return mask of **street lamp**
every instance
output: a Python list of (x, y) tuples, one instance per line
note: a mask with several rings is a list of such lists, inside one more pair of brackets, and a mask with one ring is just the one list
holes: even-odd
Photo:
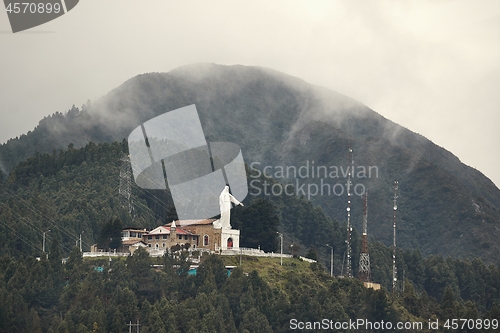
[(280, 263), (282, 267), (283, 261), (283, 234), (278, 232), (276, 233), (279, 234), (280, 238), (280, 244), (281, 250), (280, 259), (281, 263)]
[(84, 232), (83, 230), (80, 234), (79, 240), (80, 244), (80, 252), (82, 252), (82, 235)]
[(50, 232), (51, 230), (49, 229), (48, 231), (44, 232), (43, 233), (43, 242), (42, 249), (45, 254), (45, 239), (46, 233)]
[(333, 278), (333, 268), (334, 252), (333, 247), (328, 244), (326, 244), (326, 246), (331, 248), (331, 275)]

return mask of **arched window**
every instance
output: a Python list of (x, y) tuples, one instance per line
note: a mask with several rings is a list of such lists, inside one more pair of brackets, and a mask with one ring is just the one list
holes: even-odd
[(227, 247), (228, 249), (233, 248), (233, 240), (232, 238), (228, 238), (227, 243)]
[(203, 244), (204, 246), (208, 246), (209, 244), (209, 237), (208, 235), (204, 235), (204, 240)]

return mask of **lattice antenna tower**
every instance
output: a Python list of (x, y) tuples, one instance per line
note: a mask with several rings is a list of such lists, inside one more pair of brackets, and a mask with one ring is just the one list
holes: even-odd
[(352, 158), (352, 149), (349, 144), (348, 149), (349, 154), (348, 157), (349, 164), (348, 167), (347, 192), (348, 199), (347, 216), (347, 234), (346, 241), (347, 249), (346, 254), (347, 258), (346, 263), (346, 277), (352, 277), (352, 264), (351, 255), (352, 257), (351, 239), (352, 227), (350, 219), (351, 213), (351, 190), (350, 192), (351, 185), (351, 181), (352, 163), (353, 165)]
[(129, 155), (124, 155), (121, 159), (120, 177), (119, 192), (120, 203), (128, 212), (132, 219), (134, 218), (135, 212), (133, 200), (131, 195), (132, 175), (131, 164)]
[(394, 189), (393, 210), (393, 252), (392, 261), (393, 265), (392, 274), (392, 293), (396, 293), (397, 285), (397, 277), (396, 256), (396, 225), (397, 199), (398, 183), (397, 179), (394, 183)]
[(371, 275), (370, 260), (368, 248), (367, 231), (367, 200), (368, 192), (365, 192), (363, 203), (363, 225), (362, 244), (360, 256), (358, 277), (361, 281), (366, 282), (371, 282)]

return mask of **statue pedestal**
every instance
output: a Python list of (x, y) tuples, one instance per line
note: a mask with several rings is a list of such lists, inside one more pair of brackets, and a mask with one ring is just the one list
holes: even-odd
[(219, 220), (215, 220), (212, 225), (213, 229), (213, 234), (209, 237), (213, 240), (215, 248), (211, 250), (217, 251), (222, 250), (239, 250), (239, 246), (240, 230), (233, 229), (229, 228), (224, 228)]
[(221, 229), (221, 249), (224, 250), (235, 250), (239, 249), (240, 230), (232, 229)]

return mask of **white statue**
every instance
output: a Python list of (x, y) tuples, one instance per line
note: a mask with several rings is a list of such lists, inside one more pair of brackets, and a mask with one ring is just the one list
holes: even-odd
[(230, 218), (231, 202), (237, 205), (244, 205), (240, 202), (233, 196), (229, 192), (229, 187), (225, 186), (219, 197), (219, 202), (221, 215), (220, 220), (220, 224), (223, 229), (231, 229)]

